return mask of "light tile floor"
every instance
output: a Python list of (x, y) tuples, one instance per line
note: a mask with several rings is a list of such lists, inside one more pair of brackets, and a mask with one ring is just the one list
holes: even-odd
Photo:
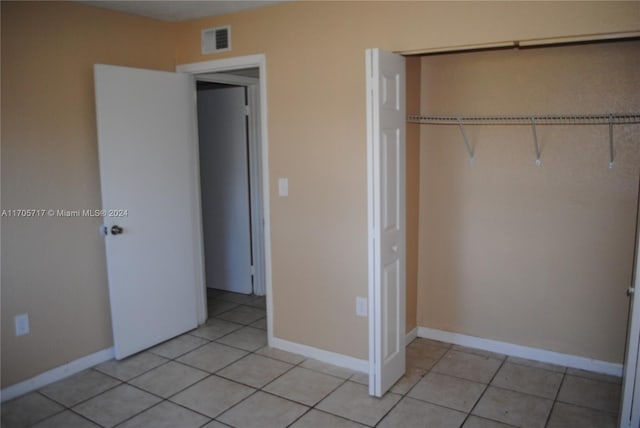
[(512, 427), (581, 428), (613, 428), (616, 424), (621, 385), (618, 378), (526, 360), (424, 339), (416, 339), (407, 348), (407, 373), (382, 399), (368, 396), (367, 376), (267, 347), (264, 298), (213, 291), (208, 298), (210, 320), (204, 326), (123, 361), (110, 361), (8, 402), (2, 404), (2, 428), (35, 426), (68, 428), (101, 427), (207, 428), (234, 427), (353, 428), (357, 427), (504, 428)]

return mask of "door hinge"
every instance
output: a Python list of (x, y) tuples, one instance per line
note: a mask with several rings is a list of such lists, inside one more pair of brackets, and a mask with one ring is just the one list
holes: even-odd
[(250, 115), (250, 107), (249, 105), (245, 105), (244, 108), (244, 114), (248, 116)]
[(251, 275), (255, 275), (255, 265), (251, 265), (250, 267), (250, 271)]

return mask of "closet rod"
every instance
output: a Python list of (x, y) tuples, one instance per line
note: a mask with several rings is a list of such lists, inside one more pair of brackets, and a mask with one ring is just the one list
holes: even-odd
[(411, 123), (438, 125), (460, 125), (461, 123), (465, 125), (531, 125), (534, 120), (536, 125), (607, 125), (636, 124), (640, 123), (640, 112), (634, 112), (632, 113), (596, 114), (574, 115), (521, 115), (499, 116), (448, 116), (426, 115), (409, 115), (406, 120)]

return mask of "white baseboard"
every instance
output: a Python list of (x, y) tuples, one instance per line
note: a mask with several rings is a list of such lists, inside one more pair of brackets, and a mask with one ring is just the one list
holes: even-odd
[(414, 339), (418, 337), (418, 327), (416, 327), (410, 331), (407, 334), (406, 332), (405, 345), (406, 345), (410, 344)]
[(424, 327), (418, 327), (417, 333), (418, 337), (426, 338), (493, 352), (523, 358), (569, 367), (601, 373), (614, 376), (621, 377), (623, 370), (623, 365), (604, 361), (591, 359), (584, 357), (560, 353), (552, 351), (488, 339)]
[(91, 367), (114, 358), (114, 348), (111, 347), (80, 358), (40, 374), (34, 377), (8, 387), (0, 391), (0, 402), (4, 402), (40, 388)]
[(322, 362), (349, 369), (357, 372), (368, 373), (369, 369), (369, 364), (368, 360), (358, 359), (353, 357), (324, 350), (306, 345), (301, 344), (274, 337), (270, 340), (269, 346), (301, 355), (308, 358), (312, 358)]

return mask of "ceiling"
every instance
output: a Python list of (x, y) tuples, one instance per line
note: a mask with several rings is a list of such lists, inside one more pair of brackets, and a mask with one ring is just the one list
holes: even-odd
[(147, 17), (164, 21), (175, 22), (211, 16), (228, 14), (244, 10), (267, 6), (285, 2), (283, 1), (273, 1), (261, 0), (257, 1), (241, 0), (230, 1), (226, 0), (212, 0), (202, 1), (182, 0), (160, 1), (151, 0), (137, 1), (99, 0), (75, 0), (82, 3), (108, 9)]

